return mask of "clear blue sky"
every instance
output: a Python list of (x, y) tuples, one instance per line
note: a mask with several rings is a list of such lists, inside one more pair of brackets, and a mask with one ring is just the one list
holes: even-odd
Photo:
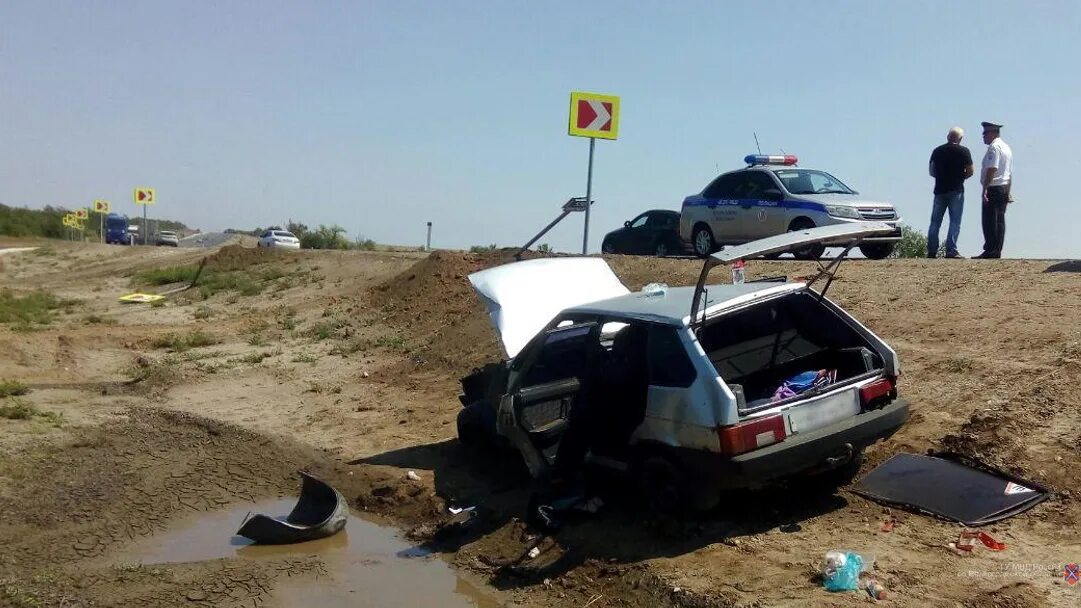
[[(289, 217), (312, 225), (331, 222), (383, 243), (420, 244), (426, 220), (435, 222), (433, 245), (520, 244), (555, 216), (564, 199), (584, 194), (588, 140), (566, 136), (569, 91), (589, 90), (622, 96), (621, 139), (597, 143), (591, 251), (605, 233), (646, 208), (678, 208), (682, 199), (753, 151), (756, 130), (764, 151), (797, 153), (803, 166), (827, 169), (869, 197), (895, 202), (907, 222), (925, 231), (932, 199), (927, 157), (954, 123), (963, 127), (977, 163), (983, 152), (979, 121), (1000, 121), (1015, 155), (1015, 204), (1009, 209), (1006, 256), (1081, 257), (1081, 208), (1078, 197), (1081, 80), (1077, 76), (1081, 4), (1076, 2), (578, 2), (67, 2), (7, 0), (0, 4), (0, 202), (13, 205), (83, 205), (102, 197), (133, 215), (132, 186), (156, 186), (160, 214), (207, 230), (284, 223)], [(972, 256), (981, 246), (977, 182), (970, 180), (960, 250)], [(546, 239), (558, 250), (580, 249), (582, 217), (570, 217)]]

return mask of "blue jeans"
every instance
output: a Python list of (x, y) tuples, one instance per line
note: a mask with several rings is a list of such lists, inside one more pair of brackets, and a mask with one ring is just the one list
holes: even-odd
[(936, 257), (939, 247), (939, 235), (943, 217), (948, 209), (949, 215), (949, 225), (945, 245), (947, 256), (958, 256), (957, 243), (959, 235), (964, 203), (964, 190), (934, 196), (933, 210), (927, 237), (927, 257)]

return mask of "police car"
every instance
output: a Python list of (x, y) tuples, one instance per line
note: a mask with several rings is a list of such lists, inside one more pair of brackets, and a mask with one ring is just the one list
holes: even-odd
[[(749, 155), (744, 159), (748, 167), (720, 175), (700, 193), (686, 197), (683, 202), (680, 219), (680, 235), (701, 258), (727, 245), (735, 245), (786, 232), (828, 225), (869, 221), (884, 222), (895, 228), (894, 234), (864, 240), (859, 246), (861, 253), (870, 259), (882, 259), (890, 256), (901, 237), (901, 222), (893, 205), (863, 198), (835, 177), (824, 171), (800, 168), (795, 155)], [(795, 252), (796, 259), (818, 259), (830, 243), (820, 243)]]

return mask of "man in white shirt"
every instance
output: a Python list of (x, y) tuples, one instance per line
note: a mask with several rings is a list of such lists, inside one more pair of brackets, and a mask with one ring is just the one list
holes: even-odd
[(1008, 203), (1012, 200), (1010, 194), (1012, 179), (1012, 150), (999, 136), (1002, 125), (989, 122), (982, 122), (984, 142), (988, 147), (982, 162), (981, 176), (982, 192), (982, 224), (985, 241), (982, 253), (974, 258), (985, 259), (996, 259), (1001, 257), (1005, 233), (1005, 214)]

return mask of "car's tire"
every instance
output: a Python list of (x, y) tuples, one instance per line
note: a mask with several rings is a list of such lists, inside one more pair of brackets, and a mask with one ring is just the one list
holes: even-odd
[(710, 228), (704, 224), (697, 224), (692, 231), (692, 244), (695, 254), (701, 258), (705, 258), (717, 250), (716, 240)]
[(602, 244), (602, 253), (606, 254), (611, 255), (616, 253), (615, 248), (613, 244), (610, 240), (605, 240)]
[(870, 243), (858, 246), (861, 252), (865, 257), (874, 260), (880, 260), (889, 257), (893, 252), (897, 243), (890, 242), (888, 243)]
[[(822, 257), (826, 248), (822, 245), (814, 245), (801, 250), (792, 252), (796, 259), (801, 260), (816, 260)], [(792, 221), (788, 228), (788, 232), (810, 229), (816, 227), (816, 224), (808, 218), (802, 217)]]
[(457, 417), (457, 431), (459, 441), (468, 448), (476, 450), (486, 449), (492, 447), (494, 443), (495, 423), (495, 410), (486, 401), (478, 401), (462, 408)]
[(671, 252), (671, 251), (667, 242), (663, 240), (659, 240), (655, 245), (654, 250), (654, 255), (657, 257), (667, 257)]

